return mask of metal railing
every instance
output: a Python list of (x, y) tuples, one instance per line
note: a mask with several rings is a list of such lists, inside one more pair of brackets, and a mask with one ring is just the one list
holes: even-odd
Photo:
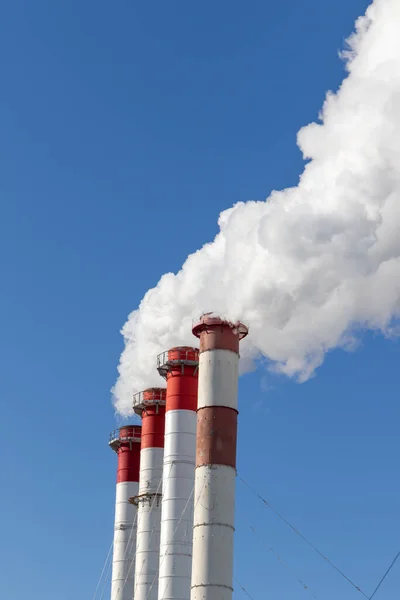
[(129, 503), (138, 506), (142, 501), (143, 505), (146, 501), (150, 506), (155, 502), (158, 507), (161, 503), (162, 499), (162, 493), (154, 492), (148, 492), (141, 494), (128, 498)]
[(133, 395), (133, 401), (132, 406), (134, 411), (138, 413), (146, 409), (146, 406), (161, 405), (166, 405), (166, 398), (164, 393), (164, 397), (158, 392), (154, 391), (150, 397), (145, 398), (145, 393), (148, 397), (149, 392), (143, 391), (137, 393)]
[[(180, 366), (184, 373), (184, 366), (191, 366), (198, 367), (199, 362), (198, 357), (198, 350), (194, 348), (184, 347), (161, 352), (157, 357), (157, 370), (162, 377), (166, 378), (167, 374), (173, 367)], [(170, 354), (173, 354), (174, 358), (170, 358)]]
[(115, 451), (120, 447), (121, 443), (125, 443), (140, 442), (141, 438), (137, 436), (131, 435), (127, 435), (121, 436), (120, 433), (121, 429), (124, 429), (128, 427), (131, 428), (140, 427), (137, 425), (131, 425), (127, 426), (123, 426), (119, 428), (114, 429), (110, 434), (109, 439), (109, 446)]

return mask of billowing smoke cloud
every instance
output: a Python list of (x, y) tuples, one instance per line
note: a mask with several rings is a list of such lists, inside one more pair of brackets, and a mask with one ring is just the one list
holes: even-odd
[(178, 274), (167, 273), (144, 297), (139, 308), (131, 314), (122, 331), (126, 343), (119, 364), (119, 378), (113, 391), (115, 407), (122, 416), (130, 413), (132, 392), (162, 382), (155, 370), (155, 356), (171, 346), (195, 342), (191, 332), (192, 320), (208, 310), (232, 320), (240, 319), (250, 326), (250, 334), (241, 348), (243, 368), (248, 368), (256, 357), (266, 357), (269, 367), (304, 381), (313, 374), (330, 348), (352, 346), (356, 330), (368, 328), (395, 335), (393, 325), (400, 310), (400, 0), (375, 0), (359, 20), (344, 53), (348, 74), (337, 93), (327, 95), (318, 123), (313, 123), (300, 130), (297, 143), (308, 161), (297, 187), (274, 193), (265, 201), (238, 203), (219, 216), (220, 231), (214, 241), (188, 257)]

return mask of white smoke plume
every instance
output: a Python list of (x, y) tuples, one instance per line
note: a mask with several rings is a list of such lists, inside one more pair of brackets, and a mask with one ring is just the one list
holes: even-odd
[(312, 123), (298, 132), (298, 144), (307, 162), (297, 187), (273, 192), (267, 200), (238, 203), (219, 216), (220, 231), (213, 241), (188, 257), (178, 274), (166, 273), (154, 289), (149, 290), (123, 327), (125, 347), (120, 360), (118, 380), (113, 390), (115, 408), (124, 417), (131, 412), (132, 393), (162, 382), (154, 368), (157, 353), (176, 345), (196, 343), (191, 333), (192, 320), (209, 311), (232, 320), (240, 319), (250, 326), (250, 334), (242, 344), (241, 351), (245, 370), (256, 357), (265, 357), (272, 368), (303, 381), (312, 375), (330, 349), (352, 345), (358, 329), (371, 329), (395, 336), (394, 324), (400, 309), (400, 0), (375, 0), (356, 23), (355, 32), (349, 39), (344, 53), (348, 74), (337, 93), (328, 93), (318, 123)]

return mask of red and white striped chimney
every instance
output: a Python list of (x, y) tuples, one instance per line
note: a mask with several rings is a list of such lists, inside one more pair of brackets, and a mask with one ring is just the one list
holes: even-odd
[(137, 540), (134, 600), (157, 600), (160, 541), (161, 506), (162, 490), (162, 478), (164, 441), (166, 390), (162, 388), (150, 388), (134, 396), (133, 405), (134, 411), (142, 417), (142, 433), (140, 459), (139, 494), (131, 500), (138, 505)]
[(158, 600), (188, 600), (190, 595), (191, 570), (192, 565), (193, 511), (193, 496), (196, 444), (196, 420), (198, 377), (198, 350), (191, 347), (177, 347), (158, 355), (158, 371), (167, 381), (165, 439), (163, 482)]
[(194, 506), (193, 553), (191, 588), (190, 600), (231, 600), (233, 591), (233, 557), (236, 456), (239, 342), (248, 332), (247, 327), (241, 323), (232, 324), (219, 318), (204, 315), (198, 324), (194, 326), (193, 332), (200, 340), (196, 459)]
[(113, 432), (110, 436), (109, 446), (117, 453), (118, 458), (115, 515), (113, 559), (112, 573), (111, 600), (132, 600), (134, 587), (136, 540), (137, 508), (129, 502), (130, 497), (137, 495), (139, 488), (139, 472), (140, 456), (141, 426), (127, 425)]

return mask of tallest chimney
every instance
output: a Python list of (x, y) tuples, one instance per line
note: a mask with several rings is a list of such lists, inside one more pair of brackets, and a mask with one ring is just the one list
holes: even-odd
[(236, 457), (239, 342), (249, 333), (247, 327), (241, 323), (232, 324), (219, 318), (204, 315), (193, 329), (193, 334), (200, 339), (197, 433), (194, 510), (193, 549), (191, 591), (190, 600), (231, 600), (233, 589), (233, 554)]

